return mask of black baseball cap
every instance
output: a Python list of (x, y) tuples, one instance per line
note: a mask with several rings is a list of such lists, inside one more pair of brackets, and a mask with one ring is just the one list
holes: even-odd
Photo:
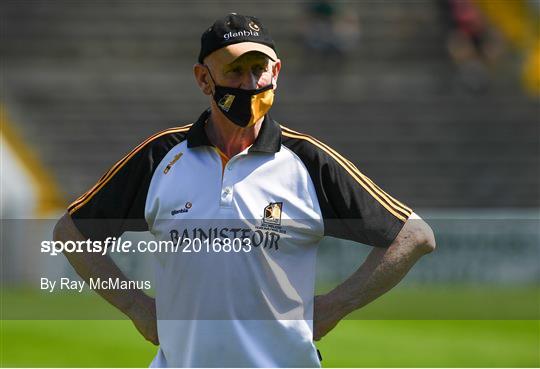
[(240, 15), (235, 13), (231, 13), (226, 16), (215, 21), (215, 23), (202, 34), (201, 41), (201, 48), (198, 59), (198, 63), (203, 63), (204, 58), (216, 51), (221, 49), (232, 57), (231, 61), (243, 54), (250, 51), (258, 51), (263, 53), (273, 60), (277, 60), (277, 56), (274, 43), (268, 31), (256, 17)]

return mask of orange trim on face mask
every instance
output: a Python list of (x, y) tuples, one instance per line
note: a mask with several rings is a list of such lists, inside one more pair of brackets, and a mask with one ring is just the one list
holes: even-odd
[(251, 101), (251, 119), (247, 126), (248, 127), (252, 126), (269, 111), (273, 103), (274, 97), (274, 90), (270, 89), (263, 92), (259, 94), (252, 96)]

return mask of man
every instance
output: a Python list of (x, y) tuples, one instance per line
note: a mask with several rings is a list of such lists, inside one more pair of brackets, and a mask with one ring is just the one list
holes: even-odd
[[(105, 239), (130, 231), (148, 230), (159, 240), (169, 240), (183, 245), (183, 251), (156, 255), (156, 301), (139, 290), (99, 290), (100, 295), (126, 314), (145, 338), (161, 347), (151, 366), (254, 367), (318, 367), (320, 363), (313, 341), (322, 338), (346, 315), (370, 302), (397, 284), (420, 257), (435, 248), (432, 230), (407, 207), (391, 197), (366, 177), (349, 161), (320, 141), (282, 126), (271, 119), (267, 113), (272, 104), (281, 65), (268, 32), (257, 18), (230, 13), (203, 32), (198, 63), (194, 67), (195, 79), (202, 92), (209, 97), (210, 106), (193, 125), (170, 129), (151, 136), (109, 170), (94, 187), (74, 202), (55, 228), (55, 240)], [(325, 234), (376, 246), (362, 265), (349, 279), (327, 294), (314, 298), (316, 246)], [(127, 279), (110, 258), (85, 253), (65, 255), (84, 279), (101, 277)]]

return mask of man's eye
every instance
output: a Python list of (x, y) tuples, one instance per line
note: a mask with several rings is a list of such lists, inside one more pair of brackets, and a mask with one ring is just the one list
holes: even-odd
[(266, 71), (266, 67), (261, 65), (258, 65), (253, 67), (253, 72), (256, 74), (261, 74)]

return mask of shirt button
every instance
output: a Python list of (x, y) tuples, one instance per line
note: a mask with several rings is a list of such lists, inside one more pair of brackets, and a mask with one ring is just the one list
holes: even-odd
[(224, 194), (227, 195), (229, 195), (231, 193), (231, 189), (228, 187), (227, 186), (224, 190)]

